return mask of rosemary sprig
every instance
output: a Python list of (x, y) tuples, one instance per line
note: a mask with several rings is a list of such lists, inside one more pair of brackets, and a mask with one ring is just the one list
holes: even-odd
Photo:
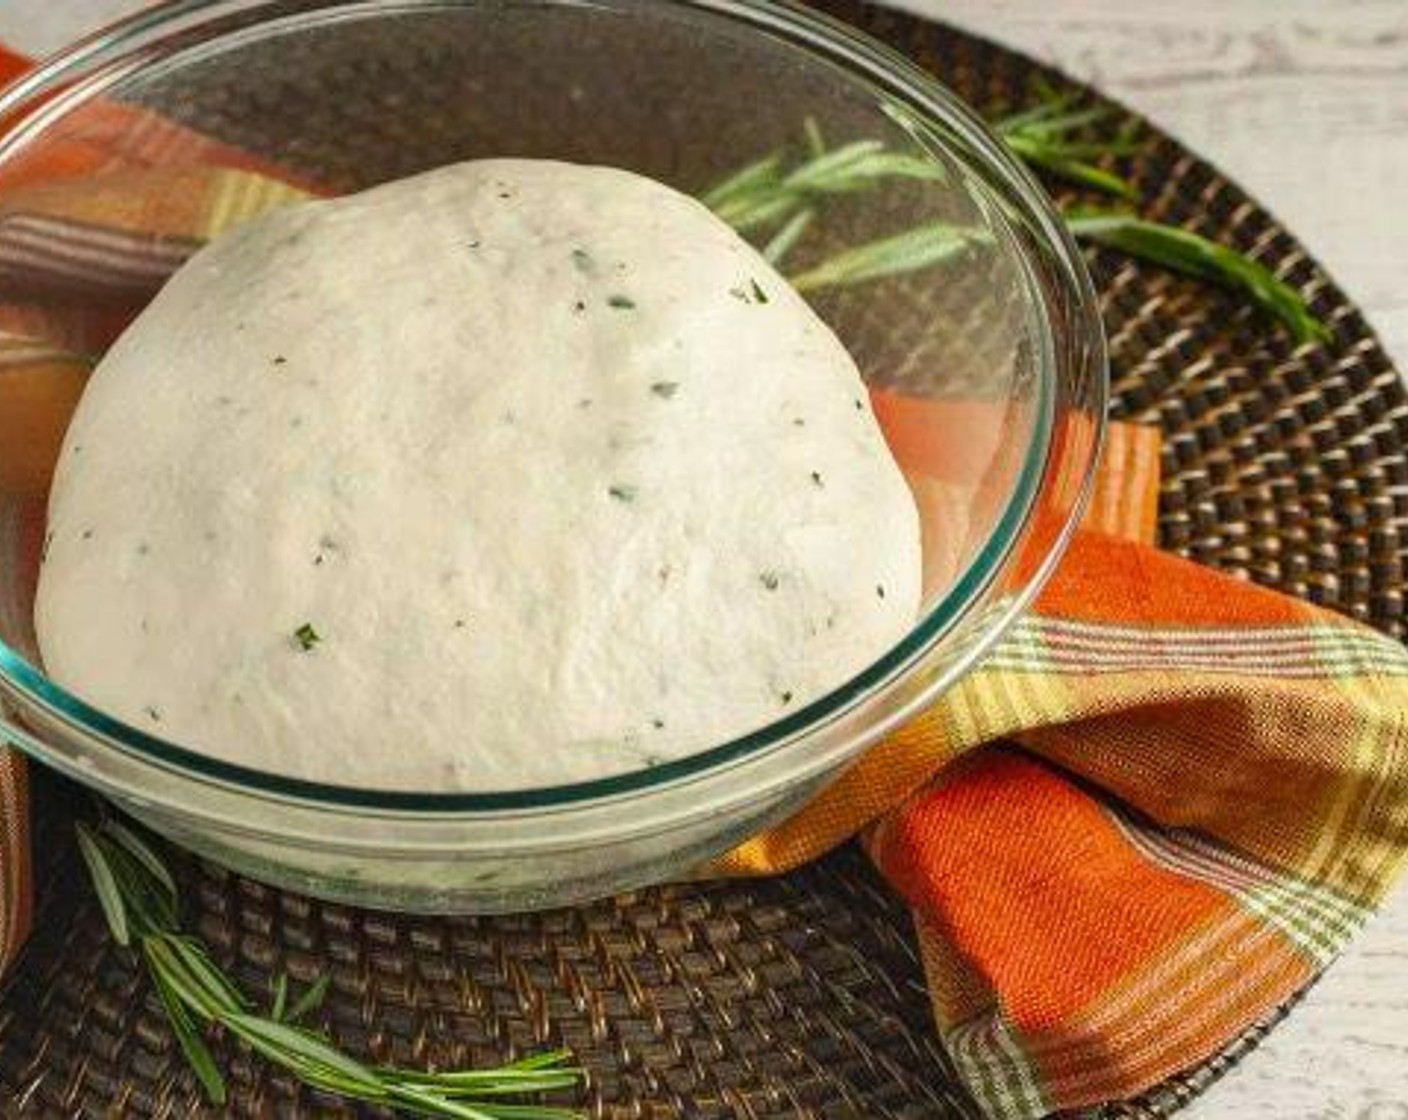
[(1127, 180), (1090, 161), (1103, 156), (1128, 155), (1134, 150), (1133, 138), (1126, 135), (1096, 140), (1082, 140), (1073, 138), (1109, 117), (1107, 109), (1073, 109), (1071, 97), (1050, 93), (1034, 108), (997, 121), (993, 126), (1010, 149), (1027, 163), (1072, 183), (1128, 199), (1136, 199), (1137, 193)]
[(1284, 324), (1298, 343), (1327, 341), (1333, 336), (1329, 328), (1312, 313), (1298, 292), (1260, 263), (1240, 253), (1180, 227), (1145, 220), (1124, 212), (1074, 207), (1063, 212), (1068, 226), (1079, 239), (1092, 241), (1174, 271), (1243, 293), (1255, 304)]
[[(784, 152), (776, 152), (741, 169), (701, 196), (703, 201), (743, 233), (768, 234), (761, 252), (779, 268), (836, 198), (875, 187), (887, 179), (943, 180), (945, 172), (937, 162), (889, 150), (877, 140), (857, 140), (829, 150), (814, 120), (804, 121), (804, 156), (793, 167)], [(1077, 206), (1062, 211), (1075, 237), (1239, 293), (1284, 325), (1298, 343), (1327, 341), (1332, 333), (1311, 311), (1299, 292), (1251, 257), (1178, 227), (1152, 221), (1130, 213)], [(1036, 169), (1093, 191), (1133, 201), (1138, 195), (1130, 181), (1092, 161), (1133, 153), (1136, 144), (1128, 131), (1102, 136), (1097, 127), (1109, 117), (1108, 109), (1079, 108), (1072, 97), (1043, 90), (1039, 104), (996, 121), (994, 128), (1015, 154)], [(789, 277), (801, 292), (852, 285), (928, 268), (954, 259), (986, 237), (982, 230), (932, 222), (851, 248)]]
[(134, 830), (111, 818), (94, 825), (77, 824), (78, 844), (114, 939), (142, 956), (178, 1042), (212, 1105), (226, 1104), (229, 1090), (202, 1032), (220, 1026), (258, 1054), (314, 1088), (418, 1115), (469, 1120), (580, 1120), (581, 1114), (570, 1109), (501, 1100), (574, 1087), (583, 1073), (571, 1065), (568, 1051), (549, 1051), (495, 1069), (427, 1073), (365, 1064), (343, 1053), (326, 1037), (297, 1023), (318, 1006), (327, 990), (328, 977), (321, 979), (288, 1005), (288, 977), (281, 975), (273, 983), (269, 1009), (260, 1012), (196, 939), (180, 930), (177, 886), (159, 855)]
[(879, 140), (860, 140), (827, 151), (813, 121), (805, 128), (811, 157), (789, 169), (780, 153), (771, 154), (735, 172), (701, 195), (701, 200), (741, 233), (776, 228), (790, 222), (824, 198), (862, 190), (889, 178), (931, 180), (944, 178), (944, 168), (929, 160), (887, 150)]

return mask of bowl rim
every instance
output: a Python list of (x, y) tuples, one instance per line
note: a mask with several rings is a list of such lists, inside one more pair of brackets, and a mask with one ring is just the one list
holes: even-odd
[[(714, 776), (722, 770), (800, 745), (852, 714), (861, 702), (901, 686), (912, 668), (969, 614), (1018, 549), (1048, 486), (1057, 449), (1052, 361), (1049, 353), (1039, 367), (1036, 423), (1015, 483), (988, 537), (956, 581), (898, 642), (851, 678), (792, 713), (746, 734), (673, 761), (596, 779), (520, 790), (476, 792), (381, 790), (292, 777), (214, 758), (136, 728), (92, 706), (49, 679), (36, 665), (0, 639), (0, 701), (9, 692), (74, 731), (141, 763), (154, 765), (190, 780), (314, 808), (455, 815), (583, 806)], [(1066, 511), (1039, 563), (966, 650), (911, 699), (865, 729), (851, 753), (874, 741), (927, 705), (989, 650), (1034, 598), (1054, 570), (1089, 500), (1104, 435), (1109, 387), (1105, 341), (1092, 284), (1073, 240), (1036, 180), (957, 96), (905, 57), (837, 19), (783, 0), (635, 0), (631, 6), (661, 4), (714, 14), (771, 34), (844, 66), (957, 133), (1021, 200), (1073, 286), (1077, 313), (1087, 321), (1094, 430), (1088, 455)], [(81, 103), (98, 94), (80, 81), (172, 32), (259, 9), (269, 0), (168, 0), (108, 26), (52, 55), (0, 92), (0, 121), (13, 117), (22, 123), (0, 139), (0, 154), (39, 117), (66, 99), (50, 97), (74, 83)], [(330, 0), (326, 6), (261, 22), (259, 28), (297, 21), (471, 6), (447, 0)], [(12, 724), (0, 703), (0, 744), (8, 736), (14, 745), (91, 783), (102, 780), (51, 755), (41, 737)]]

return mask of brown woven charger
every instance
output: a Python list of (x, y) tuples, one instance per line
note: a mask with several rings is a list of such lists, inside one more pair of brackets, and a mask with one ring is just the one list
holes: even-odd
[[(200, 932), (252, 991), (282, 967), (303, 982), (330, 970), (335, 983), (324, 1010), (332, 1033), (351, 1051), (414, 1066), (491, 1064), (546, 1045), (569, 1044), (592, 1075), (581, 1102), (593, 1117), (710, 1120), (916, 1120), (976, 1116), (938, 1047), (908, 914), (859, 853), (851, 847), (796, 873), (768, 880), (664, 887), (567, 911), (492, 919), (396, 917), (313, 902), (205, 868), (182, 868)], [(1164, 547), (1358, 617), (1402, 638), (1408, 525), (1408, 405), (1399, 378), (1360, 315), (1283, 228), (1217, 172), (1147, 125), (1132, 170), (1153, 214), (1252, 252), (1303, 288), (1337, 336), (1330, 346), (1300, 351), (1240, 302), (1104, 253), (1091, 255), (1112, 350), (1116, 417), (1158, 424), (1166, 434), (1160, 530)], [(209, 1115), (135, 962), (112, 946), (67, 839), (73, 789), (45, 778), (37, 808), (40, 905), (34, 940), (0, 996), (0, 1115), (7, 1117), (184, 1117)], [(1039, 82), (1070, 84), (1027, 59), (942, 26), (847, 0), (827, 0), (826, 8), (906, 52), (979, 107), (1022, 103)], [(226, 1114), (241, 1117), (381, 1116), (306, 1090), (222, 1043), (234, 1099)], [(1272, 1025), (1264, 1022), (1216, 1058), (1132, 1103), (1100, 1109), (1103, 1118), (1169, 1115), (1234, 1064)], [(239, 143), (241, 110), (200, 126)]]

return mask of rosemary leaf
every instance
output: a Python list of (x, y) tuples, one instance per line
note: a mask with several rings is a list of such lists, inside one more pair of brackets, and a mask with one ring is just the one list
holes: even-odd
[(992, 123), (992, 127), (1001, 135), (1005, 136), (1019, 132), (1027, 127), (1048, 121), (1067, 110), (1074, 100), (1070, 95), (1065, 94), (1047, 93), (1036, 104), (1026, 109), (999, 118)]
[(848, 167), (869, 156), (884, 150), (884, 144), (877, 140), (859, 140), (829, 151), (802, 164), (787, 175), (782, 182), (791, 190), (822, 189), (843, 179)]
[(1090, 145), (1049, 145), (1025, 135), (1016, 135), (1005, 138), (1008, 146), (1025, 161), (1065, 180), (1123, 198), (1132, 199), (1138, 196), (1129, 181), (1114, 173), (1073, 155), (1074, 151), (1094, 151)]
[(265, 1019), (255, 1015), (231, 1013), (222, 1017), (222, 1021), (242, 1039), (268, 1051), (279, 1063), (294, 1069), (300, 1066), (330, 1072), (370, 1093), (381, 1093), (384, 1088), (376, 1073), (370, 1068), (351, 1058), (306, 1029)]
[[(1110, 118), (1111, 110), (1102, 106), (1085, 110), (1059, 111), (1031, 119), (1015, 128), (1009, 122), (999, 123), (998, 130), (1005, 136), (1023, 135), (1036, 138), (1051, 138), (1060, 137)], [(1063, 106), (1070, 102), (1052, 102)]]
[(154, 984), (183, 1053), (210, 1101), (217, 1106), (227, 1103), (227, 1086), (208, 1047), (198, 1033), (188, 1011), (161, 972), (153, 970)]
[(412, 1085), (399, 1085), (393, 1088), (390, 1095), (397, 1101), (412, 1104), (425, 1111), (436, 1110), (433, 1114), (456, 1117), (466, 1120), (496, 1120), (493, 1114), (478, 1107), (465, 1103), (456, 1102)]
[(700, 196), (700, 201), (712, 209), (717, 209), (726, 202), (764, 186), (771, 186), (778, 180), (781, 164), (781, 155), (772, 154), (750, 164), (730, 175)]
[(168, 870), (153, 850), (133, 831), (116, 818), (110, 818), (104, 821), (104, 833), (115, 840), (134, 858), (138, 860), (151, 875), (170, 895), (174, 899), (178, 893), (176, 885)]
[(796, 245), (816, 216), (815, 208), (807, 208), (796, 213), (771, 239), (762, 249), (762, 256), (775, 267), (780, 266), (786, 257)]
[(321, 1005), (325, 998), (331, 983), (331, 974), (324, 973), (294, 1001), (287, 1014), (281, 1017), (282, 1021), (296, 1023)]
[(288, 989), (288, 978), (286, 973), (280, 972), (274, 980), (269, 1016), (275, 1022), (285, 1021)]
[(798, 275), (791, 277), (792, 286), (802, 293), (826, 287), (846, 286), (923, 269), (957, 256), (978, 239), (976, 231), (944, 222), (924, 225), (900, 234), (870, 242), (843, 252)]
[(164, 938), (183, 967), (215, 1004), (222, 1014), (238, 1014), (248, 1010), (248, 1002), (230, 979), (215, 966), (204, 947), (194, 938), (177, 934), (165, 934)]
[(796, 192), (783, 191), (760, 194), (736, 196), (716, 208), (717, 215), (730, 224), (741, 234), (759, 228), (767, 228), (785, 220), (798, 209), (805, 205), (804, 196)]
[(1181, 228), (1153, 222), (1120, 212), (1081, 208), (1066, 212), (1067, 225), (1077, 237), (1092, 241), (1183, 274), (1208, 281), (1241, 293), (1285, 325), (1298, 343), (1329, 341), (1331, 330), (1312, 313), (1300, 293), (1260, 263), (1236, 251)]
[(114, 939), (120, 945), (126, 947), (132, 940), (124, 901), (119, 890), (110, 865), (104, 857), (96, 837), (87, 824), (80, 822), (77, 826), (77, 839), (79, 850), (86, 865), (97, 897)]

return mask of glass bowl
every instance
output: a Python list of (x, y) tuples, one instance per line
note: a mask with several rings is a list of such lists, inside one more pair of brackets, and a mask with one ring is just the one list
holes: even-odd
[[(49, 479), (64, 416), (8, 411), (3, 397), (70, 401), (78, 390), (73, 371), (39, 361), (0, 393), (0, 734), (20, 750), (96, 790), (177, 844), (256, 878), (327, 899), (419, 912), (490, 912), (555, 906), (681, 875), (799, 808), (889, 730), (942, 696), (1024, 610), (1059, 556), (1089, 487), (1102, 430), (1107, 382), (1103, 339), (1090, 283), (1071, 241), (1039, 187), (973, 114), (928, 75), (847, 27), (799, 7), (722, 0), (465, 0), (231, 0), (163, 5), (63, 52), (0, 95), (0, 302), (120, 325), (197, 244), (164, 234), (172, 205), (200, 197), (194, 182), (232, 161), (326, 195), (350, 191), (457, 160), (510, 155), (620, 165), (696, 194), (764, 155), (871, 138), (933, 170), (828, 198), (792, 269), (803, 270), (838, 251), (939, 221), (967, 230), (961, 252), (909, 274), (809, 294), (816, 309), (852, 351), (871, 390), (874, 409), (921, 506), (925, 551), (924, 608), (910, 633), (863, 672), (783, 720), (685, 759), (597, 781), (514, 792), (393, 792), (314, 784), (220, 762), (113, 719), (46, 679), (30, 621)], [(122, 213), (122, 232), (79, 230), (59, 263), (37, 245), (23, 199), (97, 190)]]

